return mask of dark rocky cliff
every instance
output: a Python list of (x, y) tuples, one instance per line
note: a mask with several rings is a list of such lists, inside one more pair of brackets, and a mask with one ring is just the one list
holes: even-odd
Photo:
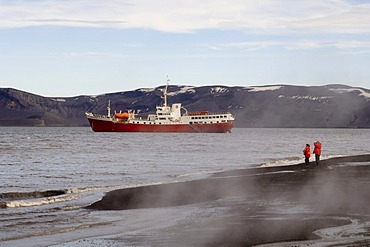
[[(343, 85), (332, 85), (311, 87), (280, 85), (273, 86), (243, 87), (208, 86), (201, 87), (179, 86), (169, 86), (168, 100), (169, 104), (180, 102), (189, 111), (207, 110), (211, 112), (223, 112), (230, 111), (236, 116), (235, 127), (329, 127), (352, 128), (370, 128), (370, 90), (362, 88), (356, 88)], [(162, 96), (163, 86), (152, 89), (139, 89), (132, 91), (114, 93), (95, 96), (83, 96), (63, 98), (44, 97), (9, 88), (0, 88), (0, 126), (89, 126), (84, 112), (92, 112), (106, 115), (106, 107), (110, 99), (112, 111), (119, 111), (134, 110), (144, 117), (149, 113), (155, 112), (155, 107), (163, 102)]]

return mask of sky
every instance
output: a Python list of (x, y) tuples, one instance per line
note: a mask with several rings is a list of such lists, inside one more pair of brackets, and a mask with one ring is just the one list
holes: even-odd
[(311, 86), (342, 84), (370, 89), (370, 1), (350, 0), (158, 0), (0, 0), (0, 88), (9, 87), (48, 97), (68, 97), (126, 91), (142, 88), (153, 88), (165, 84), (168, 75), (171, 84), (197, 86), (215, 85), (234, 86), (252, 86), (281, 84)]

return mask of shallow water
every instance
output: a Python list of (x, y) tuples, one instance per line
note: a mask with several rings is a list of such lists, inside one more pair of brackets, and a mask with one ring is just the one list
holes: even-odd
[[(150, 219), (137, 220), (137, 213), (130, 211), (116, 213), (106, 212), (91, 212), (81, 208), (99, 199), (108, 191), (119, 188), (150, 184), (183, 181), (202, 178), (213, 172), (244, 168), (263, 165), (268, 166), (292, 164), (303, 162), (302, 151), (306, 143), (312, 143), (318, 139), (323, 145), (323, 153), (322, 158), (369, 153), (370, 129), (236, 129), (230, 134), (189, 133), (185, 134), (173, 133), (93, 133), (90, 128), (42, 128), (0, 127), (0, 180), (0, 226), (0, 245), (22, 245), (31, 238), (35, 246), (55, 244), (85, 236), (95, 236), (105, 232), (120, 232), (123, 226), (121, 221), (117, 226), (114, 222), (123, 218), (128, 220), (124, 226), (125, 230), (134, 232), (140, 229), (158, 227), (150, 223)], [(147, 212), (148, 218), (157, 217), (161, 209), (147, 209), (139, 212)], [(174, 218), (167, 218), (161, 224), (171, 224), (177, 221), (175, 215), (180, 215), (178, 209), (173, 209)], [(197, 214), (198, 209), (186, 206), (185, 215)], [(59, 195), (44, 197), (39, 192), (55, 192)]]

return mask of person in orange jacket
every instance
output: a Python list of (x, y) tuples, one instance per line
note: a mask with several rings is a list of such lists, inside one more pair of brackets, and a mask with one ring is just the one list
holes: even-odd
[(308, 144), (306, 144), (306, 146), (304, 150), (303, 149), (303, 153), (305, 157), (305, 165), (308, 166), (309, 166), (310, 150), (310, 145)]
[(314, 142), (314, 147), (313, 154), (315, 154), (315, 156), (316, 166), (320, 165), (319, 164), (321, 152), (321, 148), (322, 146), (320, 142), (319, 141), (315, 141), (317, 142)]

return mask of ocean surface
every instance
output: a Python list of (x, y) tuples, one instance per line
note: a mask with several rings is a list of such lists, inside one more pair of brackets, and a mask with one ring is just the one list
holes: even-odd
[[(76, 246), (71, 242), (84, 238), (123, 234), (138, 238), (142, 232), (173, 225), (182, 220), (191, 220), (196, 217), (217, 214), (223, 208), (211, 207), (203, 208), (193, 205), (161, 209), (147, 209), (120, 211), (92, 211), (82, 208), (102, 198), (106, 192), (116, 189), (153, 184), (170, 183), (204, 178), (215, 172), (259, 166), (275, 166), (303, 163), (303, 150), (307, 142), (313, 146), (313, 142), (318, 140), (323, 144), (322, 159), (347, 155), (369, 154), (370, 129), (248, 129), (236, 128), (229, 134), (189, 133), (95, 133), (88, 127), (74, 128), (0, 127), (0, 246)], [(85, 246), (81, 240), (77, 246)], [(136, 245), (131, 242), (126, 246)], [(121, 242), (120, 246), (127, 245)]]

